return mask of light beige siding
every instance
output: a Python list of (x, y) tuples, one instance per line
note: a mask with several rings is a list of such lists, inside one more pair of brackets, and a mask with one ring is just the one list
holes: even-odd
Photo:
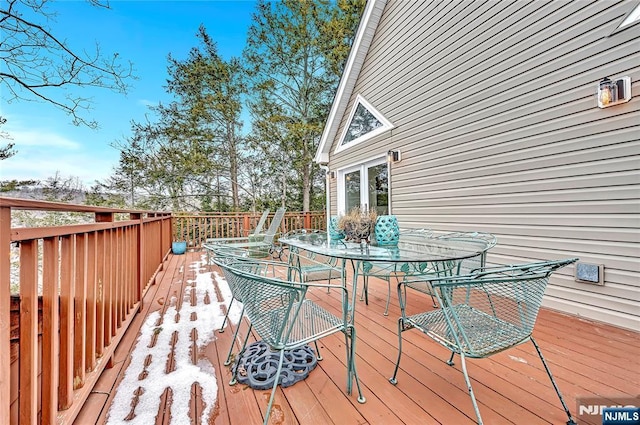
[[(463, 1), (459, 2), (388, 0), (336, 136), (340, 136), (356, 95), (361, 94), (396, 127), (370, 141), (335, 154), (336, 139), (330, 151), (330, 169), (340, 169), (393, 148), (402, 150), (403, 161), (392, 165), (392, 209), (404, 227), (429, 227), (437, 231), (470, 230), (487, 231), (496, 234), (500, 243), (490, 252), (489, 262), (508, 263), (578, 256), (583, 262), (605, 264), (605, 287), (575, 282), (571, 266), (555, 274), (545, 300), (549, 307), (640, 330), (640, 24), (616, 31), (623, 17), (637, 4), (632, 1)], [(606, 77), (631, 76), (633, 97), (630, 102), (603, 109), (596, 107), (596, 84)], [(335, 212), (337, 198), (333, 181), (331, 203)]]

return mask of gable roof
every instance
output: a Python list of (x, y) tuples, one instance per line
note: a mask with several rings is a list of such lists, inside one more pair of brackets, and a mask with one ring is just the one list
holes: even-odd
[(368, 0), (346, 64), (320, 141), (319, 146), (314, 158), (315, 163), (328, 164), (331, 143), (335, 136), (341, 119), (344, 114), (366, 56), (370, 46), (387, 0)]

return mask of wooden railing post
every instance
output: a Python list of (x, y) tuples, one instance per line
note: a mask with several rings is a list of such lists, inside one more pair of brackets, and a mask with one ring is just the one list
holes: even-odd
[(244, 235), (241, 236), (248, 236), (249, 234), (249, 229), (251, 229), (250, 219), (250, 215), (249, 214), (245, 214), (243, 217), (243, 225)]
[(74, 390), (84, 386), (86, 365), (85, 347), (86, 343), (86, 323), (87, 263), (87, 237), (86, 233), (76, 235), (75, 248), (75, 273), (74, 322), (75, 323), (74, 330), (74, 377), (73, 386)]
[[(98, 234), (97, 261), (97, 287), (96, 308), (97, 306), (96, 319), (97, 324), (96, 335), (96, 355), (101, 356), (104, 350), (105, 345), (109, 345), (111, 339), (110, 318), (105, 316), (105, 301), (110, 301), (111, 275), (111, 271), (112, 267), (111, 262), (111, 230), (106, 230)], [(95, 212), (95, 223), (112, 223), (115, 219), (115, 213), (111, 212)]]
[(86, 371), (92, 371), (95, 367), (96, 355), (95, 351), (96, 343), (96, 324), (97, 302), (97, 236), (96, 232), (91, 232), (86, 235), (87, 239), (86, 270), (86, 276), (87, 282), (86, 291), (86, 309), (85, 346), (85, 365)]
[(60, 346), (59, 377), (59, 395), (58, 406), (60, 410), (66, 410), (71, 406), (73, 399), (73, 382), (74, 374), (73, 365), (74, 343), (74, 318), (75, 307), (74, 303), (75, 293), (75, 236), (63, 236), (61, 243), (61, 256), (60, 275), (61, 285), (60, 296), (61, 300), (60, 305)]
[(137, 268), (135, 277), (137, 281), (135, 298), (135, 302), (139, 301), (142, 302), (143, 286), (145, 286), (147, 282), (144, 282), (145, 247), (144, 230), (143, 232), (144, 224), (143, 214), (138, 213), (131, 213), (129, 219), (138, 221), (137, 244), (136, 268)]
[(11, 401), (10, 390), (11, 377), (10, 366), (10, 272), (11, 263), (10, 261), (11, 225), (11, 208), (7, 207), (0, 207), (0, 423), (5, 424), (10, 424), (10, 405)]
[(21, 425), (36, 425), (38, 421), (38, 245), (37, 240), (21, 241), (20, 248), (20, 363), (19, 369), (20, 373), (19, 390), (19, 415)]
[(44, 238), (43, 247), (43, 324), (42, 359), (42, 424), (52, 424), (56, 422), (58, 407), (58, 394), (59, 370), (58, 365), (59, 331), (59, 237)]
[(106, 253), (105, 249), (106, 243), (106, 230), (97, 232), (96, 263), (96, 341), (95, 352), (97, 359), (102, 356), (104, 349), (104, 304), (107, 267), (105, 267), (106, 259)]
[(303, 219), (304, 222), (303, 227), (306, 229), (310, 229), (312, 228), (311, 221), (311, 213), (307, 211), (302, 214), (304, 214)]

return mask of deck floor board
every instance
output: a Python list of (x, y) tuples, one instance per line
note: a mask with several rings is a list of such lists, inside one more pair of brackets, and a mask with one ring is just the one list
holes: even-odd
[[(330, 335), (319, 342), (323, 359), (306, 379), (288, 388), (278, 389), (270, 423), (282, 424), (474, 424), (475, 416), (457, 356), (453, 367), (447, 366), (448, 351), (418, 331), (404, 332), (402, 358), (396, 387), (388, 383), (397, 359), (397, 322), (399, 307), (393, 282), (388, 316), (383, 315), (387, 291), (387, 282), (370, 278), (369, 305), (359, 300), (356, 307), (357, 367), (366, 403), (358, 403), (355, 382), (351, 396), (346, 394), (345, 341), (341, 334)], [(534, 334), (572, 413), (577, 416), (577, 399), (588, 397), (616, 398), (626, 396), (637, 397), (640, 386), (640, 333), (544, 309), (540, 313)], [(495, 424), (526, 423), (530, 424), (565, 423), (566, 417), (532, 344), (528, 343), (487, 359), (466, 361), (481, 412), (486, 423)], [(185, 299), (185, 288), (197, 275), (193, 264), (202, 260), (202, 252), (189, 252), (185, 255), (170, 256), (156, 283), (148, 291), (141, 310), (114, 354), (112, 369), (106, 369), (75, 423), (81, 425), (92, 423), (103, 425), (143, 323), (150, 314), (156, 311), (164, 312), (172, 305), (195, 302), (195, 297)], [(235, 329), (233, 324), (222, 333), (215, 331), (215, 339), (192, 358), (206, 357), (215, 370), (217, 383), (217, 402), (207, 424), (218, 425), (261, 424), (271, 390), (254, 390), (242, 385), (230, 386), (231, 370), (223, 364)], [(337, 291), (314, 290), (308, 295), (333, 313), (340, 313), (341, 299)], [(193, 424), (200, 423), (198, 417), (204, 407), (200, 385), (193, 385), (190, 408)], [(171, 425), (171, 391), (165, 391), (156, 419), (157, 424)], [(430, 306), (431, 298), (420, 293), (411, 299)], [(218, 287), (210, 297), (219, 299), (221, 292)], [(243, 332), (248, 328), (246, 322), (240, 325)], [(208, 308), (219, 308), (212, 301)], [(200, 319), (193, 314), (191, 321)]]

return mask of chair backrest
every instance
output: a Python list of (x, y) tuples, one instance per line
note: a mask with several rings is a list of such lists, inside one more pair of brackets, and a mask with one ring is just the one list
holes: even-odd
[(463, 241), (478, 246), (478, 250), (482, 252), (476, 256), (472, 257), (463, 260), (458, 263), (458, 269), (456, 274), (470, 274), (473, 270), (487, 266), (486, 265), (486, 261), (487, 251), (496, 245), (497, 239), (494, 235), (484, 232), (453, 232), (436, 236), (436, 239), (449, 240), (454, 240)]
[(556, 270), (579, 260), (574, 258), (564, 260), (530, 263), (504, 267), (485, 268), (472, 275), (450, 277), (431, 282), (441, 307), (440, 330), (435, 325), (433, 331), (442, 339), (455, 340), (455, 344), (461, 352), (470, 357), (485, 357), (528, 340), (532, 332), (550, 275)]
[(270, 211), (269, 209), (265, 209), (256, 226), (253, 231), (249, 235), (255, 236), (261, 233), (268, 217)]
[(258, 262), (251, 258), (249, 249), (241, 248), (232, 248), (230, 249), (215, 249), (216, 256), (212, 261), (219, 266), (228, 285), (231, 292), (235, 298), (242, 302), (242, 292), (237, 286), (237, 281), (226, 266), (243, 262), (247, 263), (246, 269), (251, 271), (251, 273), (261, 276), (277, 276), (277, 269), (283, 264), (276, 262), (264, 261)]
[[(270, 211), (269, 209), (265, 209), (262, 214), (256, 226), (253, 230), (249, 232), (248, 236), (255, 236), (261, 233), (264, 227), (264, 225), (268, 217)], [(227, 238), (206, 238), (204, 242), (206, 244), (213, 244), (221, 241)], [(245, 239), (246, 238), (238, 237), (241, 239)], [(228, 239), (233, 239), (232, 237)]]
[(433, 233), (431, 229), (425, 228), (399, 228), (399, 232), (401, 236), (412, 238), (415, 237), (424, 237), (428, 238), (432, 237)]
[[(288, 266), (284, 263), (279, 263), (256, 261), (239, 261), (237, 262), (221, 262), (217, 263), (222, 269), (226, 279), (230, 280), (229, 285), (236, 289), (238, 297), (242, 300), (245, 312), (250, 322), (262, 340), (271, 346), (277, 348), (285, 345), (294, 329), (296, 318), (303, 303), (301, 302), (305, 297), (307, 289), (306, 285), (285, 280), (288, 273)], [(271, 269), (276, 277), (266, 276), (261, 271)]]
[(207, 250), (213, 253), (217, 257), (235, 259), (249, 258), (250, 254), (249, 249), (233, 245), (234, 244), (211, 244), (207, 246)]
[(286, 208), (282, 207), (276, 211), (272, 220), (266, 232), (265, 232), (263, 241), (267, 244), (273, 244), (273, 240), (281, 224), (284, 217), (285, 211), (286, 213)]
[[(366, 261), (362, 261), (362, 269), (364, 273), (371, 273), (376, 274), (376, 270), (384, 270), (392, 273), (399, 272), (409, 273), (419, 269), (424, 269), (427, 267), (427, 263), (414, 264), (406, 263), (398, 263), (380, 262), (378, 261), (374, 263)], [(431, 229), (423, 228), (400, 228), (399, 233), (400, 237), (403, 242), (416, 242), (420, 243), (423, 239), (428, 239), (432, 237), (432, 233)]]
[[(310, 251), (294, 248), (289, 249), (288, 263), (296, 271), (295, 275), (290, 276), (290, 280), (298, 280), (304, 282), (331, 280), (342, 276), (342, 268), (337, 266), (337, 258), (324, 256)], [(328, 239), (328, 233), (322, 230), (312, 229), (298, 229), (290, 231), (286, 234), (285, 238), (295, 238), (299, 240), (303, 240), (313, 245), (320, 245), (326, 243)]]

